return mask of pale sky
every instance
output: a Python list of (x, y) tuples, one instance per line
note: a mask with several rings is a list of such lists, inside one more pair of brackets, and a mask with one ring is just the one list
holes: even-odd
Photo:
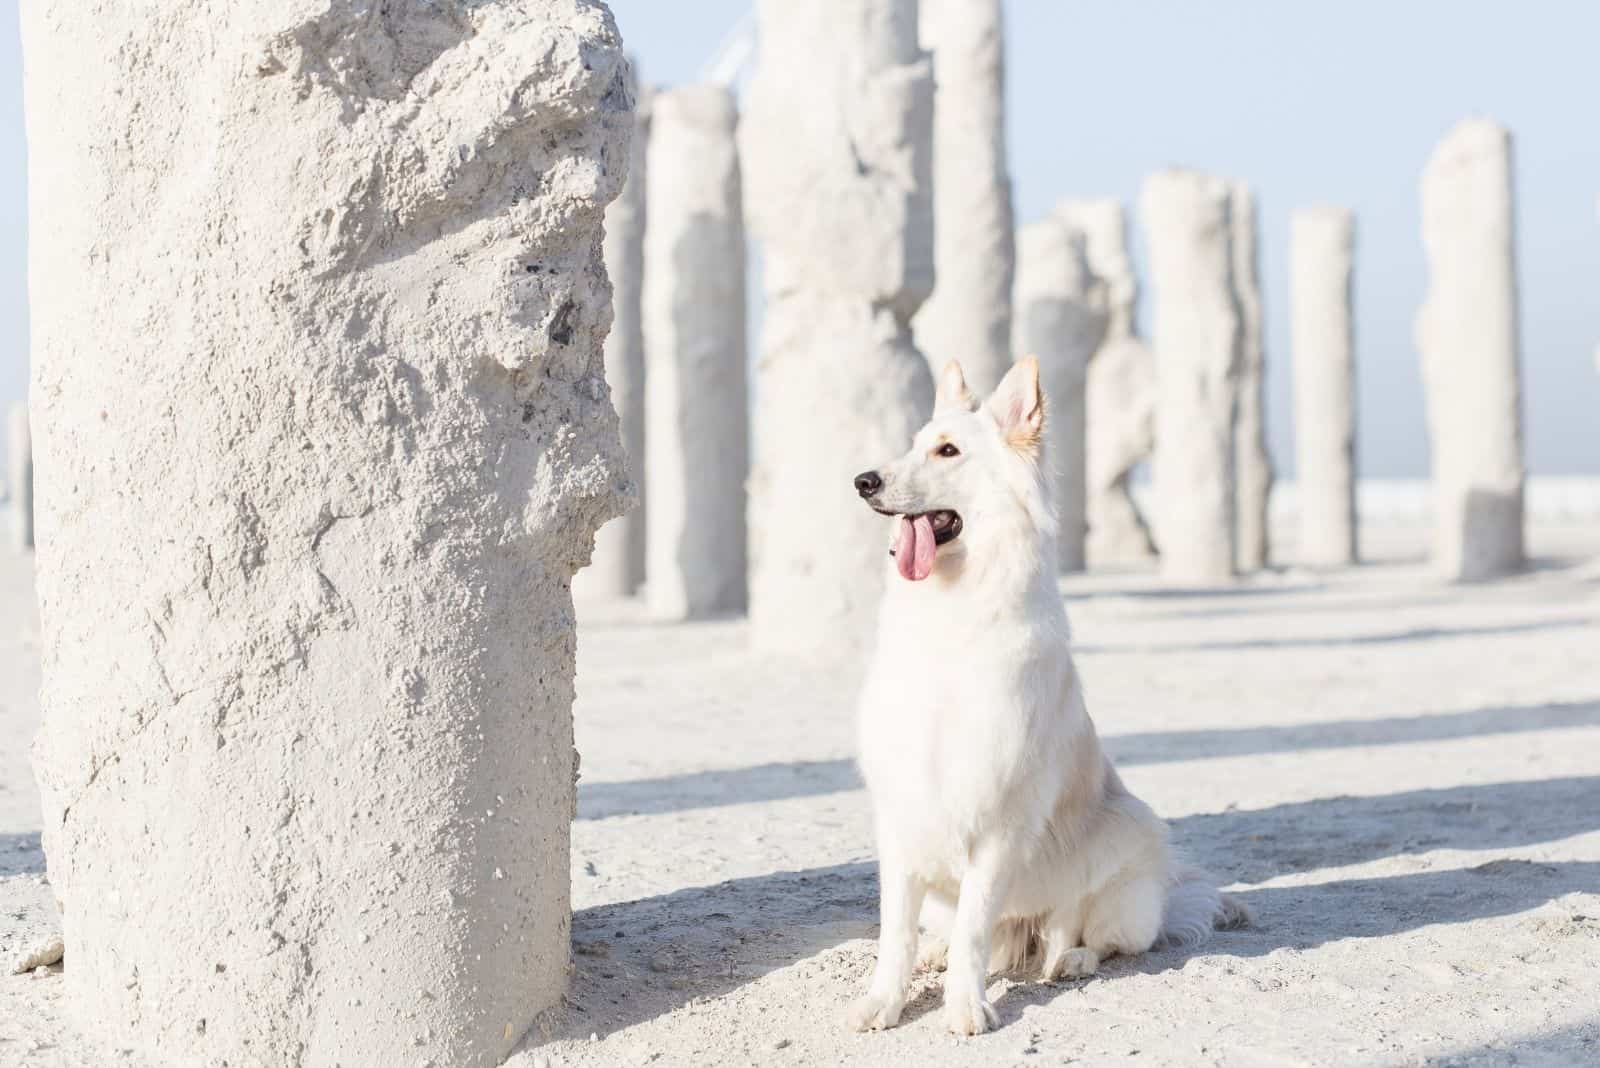
[[(1287, 289), (1288, 218), (1295, 207), (1318, 202), (1345, 203), (1358, 213), (1357, 315), (1362, 471), (1367, 476), (1423, 476), (1428, 470), (1420, 381), (1410, 325), (1425, 287), (1416, 185), (1422, 166), (1438, 137), (1461, 116), (1487, 113), (1511, 127), (1515, 138), (1528, 462), (1535, 474), (1600, 474), (1600, 378), (1593, 355), (1600, 338), (1600, 121), (1600, 67), (1592, 59), (1600, 33), (1600, 5), (1577, 1), (1513, 5), (1482, 0), (1349, 0), (1311, 5), (1273, 0), (1210, 0), (1202, 5), (1129, 0), (1114, 4), (1007, 0), (1010, 152), (1019, 222), (1041, 217), (1062, 196), (1116, 195), (1132, 207), (1144, 174), (1173, 164), (1246, 179), (1261, 197), (1272, 451), (1280, 472), (1292, 472)], [(26, 381), (25, 164), (16, 4), (0, 2), (0, 113), (0, 403), (22, 396)], [(675, 84), (696, 78), (749, 5), (745, 0), (613, 0), (617, 21), (647, 80)]]

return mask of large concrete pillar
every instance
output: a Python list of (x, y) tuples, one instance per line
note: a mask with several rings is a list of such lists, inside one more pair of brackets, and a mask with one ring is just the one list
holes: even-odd
[(932, 82), (926, 57), (917, 46), (917, 0), (760, 0), (761, 55), (739, 130), (749, 226), (762, 243), (766, 295), (756, 396), (754, 465), (751, 480), (751, 618), (754, 643), (766, 649), (857, 654), (870, 637), (885, 570), (884, 522), (862, 506), (850, 486), (853, 474), (900, 452), (931, 412), (933, 387), (926, 361), (913, 345), (908, 324), (933, 285), (931, 177)]
[(1242, 572), (1258, 570), (1269, 565), (1269, 502), (1273, 473), (1266, 437), (1265, 349), (1262, 299), (1258, 263), (1258, 214), (1254, 194), (1244, 182), (1230, 182), (1230, 214), (1234, 288), (1240, 323), (1238, 409), (1235, 424), (1236, 535), (1235, 540), (1236, 567)]
[(934, 122), (935, 290), (915, 319), (916, 338), (935, 376), (949, 360), (960, 360), (970, 386), (982, 396), (993, 389), (1012, 363), (1013, 211), (1006, 150), (1004, 34), (1002, 0), (920, 0), (920, 39), (932, 58), (935, 85)]
[(1325, 206), (1298, 210), (1293, 217), (1291, 239), (1291, 324), (1294, 359), (1294, 404), (1299, 523), (1298, 562), (1311, 567), (1338, 567), (1353, 564), (1357, 557), (1356, 467), (1355, 458), (1356, 402), (1352, 291), (1355, 218), (1348, 208)]
[(652, 509), (648, 525), (648, 605), (656, 618), (681, 619), (744, 610), (746, 603), (746, 479), (748, 472), (746, 362), (745, 262), (739, 166), (736, 144), (737, 106), (730, 92), (715, 86), (691, 86), (658, 93), (653, 102), (644, 306), (648, 377), (646, 451)]
[(1148, 528), (1132, 497), (1128, 481), (1137, 466), (1150, 458), (1154, 446), (1155, 362), (1153, 351), (1137, 335), (1135, 324), (1138, 284), (1129, 253), (1124, 210), (1114, 198), (1063, 202), (1057, 214), (1083, 234), (1090, 269), (1104, 287), (1107, 306), (1107, 325), (1104, 339), (1089, 365), (1087, 384), (1087, 561), (1090, 567), (1141, 565), (1156, 556)]
[(1082, 571), (1085, 566), (1085, 540), (1088, 527), (1086, 497), (1086, 382), (1093, 357), (1105, 333), (1108, 318), (1104, 287), (1090, 270), (1086, 256), (1084, 235), (1059, 217), (1048, 217), (1020, 228), (1016, 236), (1017, 267), (1014, 291), (1014, 348), (1018, 354), (1038, 357), (1041, 382), (1049, 404), (1048, 437), (1045, 462), (1055, 475), (1054, 486), (1058, 523), (1057, 544), (1061, 571)]
[(1234, 452), (1241, 325), (1234, 287), (1230, 192), (1227, 183), (1208, 175), (1176, 170), (1154, 174), (1144, 182), (1140, 207), (1147, 230), (1155, 299), (1154, 340), (1157, 368), (1156, 442), (1153, 465), (1156, 530), (1163, 577), (1175, 582), (1201, 583), (1225, 580), (1235, 574), (1235, 501)]
[(8, 419), (8, 460), (11, 522), (13, 546), (23, 552), (33, 549), (35, 542), (34, 519), (34, 478), (32, 441), (27, 404), (19, 402), (12, 406)]
[(644, 278), (644, 243), (647, 226), (647, 159), (651, 90), (637, 81), (637, 60), (630, 64), (629, 82), (635, 93), (635, 123), (629, 155), (628, 176), (620, 194), (605, 211), (604, 261), (613, 287), (613, 323), (604, 345), (604, 362), (612, 403), (618, 414), (622, 443), (635, 489), (636, 505), (607, 523), (597, 532), (591, 562), (574, 577), (574, 594), (581, 598), (614, 598), (634, 595), (645, 580), (648, 504), (645, 429), (645, 343), (641, 304)]
[(1435, 523), (1433, 557), (1436, 570), (1449, 579), (1470, 581), (1502, 575), (1518, 569), (1524, 562), (1523, 521), (1524, 464), (1522, 450), (1519, 315), (1515, 254), (1515, 229), (1510, 134), (1491, 119), (1475, 118), (1458, 123), (1442, 140), (1426, 165), (1421, 183), (1423, 241), (1429, 268), (1429, 288), (1416, 322), (1416, 339), (1421, 357), (1432, 456)]
[(587, 560), (594, 529), (621, 509), (628, 484), (600, 356), (611, 315), (600, 238), (603, 209), (624, 180), (632, 115), (621, 44), (608, 10), (586, 0), (326, 2), (155, 0), (139, 5), (30, 4), (24, 7), (32, 231), (51, 237), (30, 247), (40, 550), (44, 725), (35, 749), (50, 878), (63, 910), (69, 1003), (87, 1031), (171, 1065), (495, 1065), (563, 992), (569, 963), (569, 828), (574, 806), (572, 573)]

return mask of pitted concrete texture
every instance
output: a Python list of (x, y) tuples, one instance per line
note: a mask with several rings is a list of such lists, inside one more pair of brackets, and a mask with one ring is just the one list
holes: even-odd
[(1355, 237), (1354, 213), (1342, 207), (1324, 206), (1298, 210), (1293, 217), (1291, 241), (1291, 324), (1294, 371), (1296, 464), (1300, 522), (1297, 562), (1308, 566), (1333, 567), (1354, 563), (1357, 557), (1356, 472), (1356, 374), (1352, 302)]
[(574, 800), (572, 572), (587, 561), (595, 528), (623, 507), (629, 487), (600, 357), (612, 312), (601, 252), (601, 215), (624, 181), (633, 117), (622, 46), (608, 9), (593, 0), (161, 1), (25, 7), (33, 231), (52, 236), (31, 246), (44, 723), (35, 752), (51, 885), (62, 906), (72, 1013), (106, 1043), (143, 1049), (167, 1064), (495, 1064), (564, 992), (569, 961), (568, 838)]
[(1511, 136), (1507, 130), (1488, 118), (1473, 118), (1457, 124), (1438, 145), (1425, 168), (1421, 183), (1422, 235), (1429, 268), (1429, 287), (1414, 328), (1421, 359), (1437, 506), (1433, 555), (1435, 568), (1446, 579), (1472, 581), (1510, 573), (1523, 565), (1524, 464)]
[(828, 650), (858, 659), (874, 624), (885, 571), (882, 521), (862, 505), (850, 485), (854, 474), (900, 453), (931, 412), (934, 386), (925, 359), (913, 344), (909, 323), (933, 286), (931, 157), (933, 85), (928, 58), (917, 45), (917, 0), (761, 0), (758, 11), (762, 45), (739, 133), (748, 227), (762, 245), (766, 305), (757, 365), (754, 456), (750, 484), (750, 636), (759, 649), (794, 652)]
[(1084, 235), (1089, 266), (1106, 291), (1108, 320), (1104, 339), (1089, 365), (1086, 395), (1087, 560), (1092, 567), (1141, 565), (1156, 556), (1147, 523), (1133, 500), (1129, 483), (1135, 467), (1149, 459), (1154, 447), (1155, 357), (1149, 346), (1136, 334), (1135, 323), (1138, 283), (1128, 251), (1127, 229), (1122, 203), (1112, 199), (1065, 201), (1056, 213)]
[(987, 396), (1020, 353), (1013, 353), (1012, 292), (1016, 258), (1011, 181), (1007, 161), (1005, 82), (1004, 16), (1002, 0), (919, 0), (920, 42), (932, 58), (935, 85), (933, 134), (936, 285), (914, 321), (917, 344), (925, 353), (935, 380), (947, 361), (960, 360), (970, 388)]
[(1236, 473), (1235, 542), (1236, 567), (1243, 573), (1266, 567), (1270, 560), (1268, 509), (1274, 474), (1266, 439), (1265, 337), (1258, 246), (1258, 215), (1254, 192), (1244, 182), (1236, 181), (1229, 186), (1234, 288), (1240, 323), (1238, 391), (1234, 452)]
[(1018, 265), (1015, 292), (1015, 350), (1038, 357), (1041, 383), (1048, 401), (1046, 466), (1055, 476), (1054, 500), (1058, 521), (1057, 541), (1060, 571), (1070, 572), (1086, 568), (1085, 541), (1088, 528), (1086, 471), (1087, 419), (1086, 386), (1092, 359), (1105, 334), (1108, 317), (1105, 287), (1091, 271), (1087, 262), (1085, 235), (1060, 217), (1050, 216), (1021, 228), (1017, 235)]
[(748, 403), (746, 379), (745, 242), (736, 136), (738, 117), (734, 95), (718, 86), (694, 85), (663, 91), (653, 98), (644, 307), (647, 361), (646, 460), (652, 505), (647, 538), (647, 602), (657, 619), (688, 619), (746, 609), (746, 481), (748, 474)]
[(577, 597), (621, 597), (635, 594), (646, 578), (646, 533), (648, 514), (645, 395), (646, 379), (642, 299), (644, 272), (644, 241), (647, 230), (647, 151), (652, 88), (639, 83), (636, 63), (630, 61), (630, 82), (635, 92), (635, 126), (629, 155), (628, 176), (621, 192), (605, 211), (604, 261), (613, 287), (613, 325), (604, 342), (605, 374), (619, 423), (636, 499), (635, 506), (604, 524), (596, 536), (591, 563), (574, 577), (573, 590)]
[(1157, 370), (1156, 441), (1153, 462), (1156, 532), (1163, 576), (1173, 582), (1202, 584), (1230, 580), (1236, 572), (1236, 492), (1235, 425), (1238, 407), (1241, 317), (1235, 292), (1230, 190), (1226, 182), (1208, 175), (1177, 170), (1153, 174), (1144, 184), (1141, 205), (1150, 247), (1150, 270), (1155, 301), (1154, 336)]

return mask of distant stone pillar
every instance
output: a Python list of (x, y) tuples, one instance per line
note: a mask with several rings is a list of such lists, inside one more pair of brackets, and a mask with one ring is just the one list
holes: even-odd
[(1154, 446), (1155, 356), (1137, 335), (1134, 322), (1139, 287), (1129, 254), (1124, 211), (1120, 202), (1109, 199), (1064, 202), (1057, 214), (1083, 234), (1090, 269), (1105, 287), (1108, 317), (1105, 337), (1089, 365), (1087, 384), (1087, 562), (1090, 567), (1138, 565), (1154, 558), (1155, 551), (1148, 529), (1130, 493), (1129, 480), (1135, 468), (1150, 457)]
[(1291, 240), (1292, 334), (1299, 531), (1298, 562), (1311, 567), (1338, 567), (1353, 564), (1357, 559), (1358, 520), (1356, 506), (1356, 401), (1352, 298), (1354, 222), (1352, 211), (1338, 207), (1313, 207), (1294, 213)]
[(170, 1065), (497, 1065), (564, 992), (570, 963), (569, 830), (574, 808), (572, 575), (588, 558), (595, 529), (622, 508), (628, 483), (600, 355), (612, 312), (600, 245), (603, 208), (619, 192), (633, 119), (618, 31), (603, 4), (526, 0), (369, 4), (148, 0), (138, 5), (28, 4), (22, 8), (30, 146), (32, 247), (33, 429), (48, 470), (38, 484), (43, 726), (35, 747), (50, 881), (62, 908), (68, 1006), (96, 1039)]
[(1240, 322), (1238, 405), (1235, 427), (1236, 534), (1235, 539), (1236, 567), (1243, 573), (1267, 567), (1270, 556), (1269, 501), (1274, 474), (1266, 439), (1265, 347), (1262, 299), (1258, 265), (1258, 217), (1254, 194), (1244, 182), (1230, 182), (1230, 213), (1234, 287)]
[(628, 177), (618, 198), (606, 209), (603, 256), (613, 289), (613, 323), (604, 345), (606, 378), (619, 419), (621, 438), (635, 492), (636, 505), (598, 530), (591, 562), (573, 578), (574, 595), (583, 599), (628, 597), (636, 593), (646, 578), (647, 470), (645, 435), (645, 343), (641, 304), (644, 278), (644, 243), (647, 226), (646, 195), (651, 88), (639, 85), (635, 65), (630, 63), (629, 79), (636, 95), (635, 124), (629, 156)]
[(739, 128), (748, 224), (762, 243), (766, 295), (756, 396), (754, 465), (751, 478), (751, 614), (753, 643), (763, 649), (857, 654), (869, 638), (886, 569), (884, 521), (863, 506), (850, 485), (854, 474), (903, 451), (931, 411), (933, 388), (926, 361), (913, 345), (908, 323), (933, 286), (931, 179), (932, 78), (916, 40), (917, 0), (759, 0), (762, 51)]
[(1175, 582), (1198, 583), (1226, 580), (1235, 574), (1235, 506), (1234, 451), (1240, 341), (1240, 317), (1234, 291), (1230, 193), (1225, 181), (1186, 171), (1166, 171), (1147, 178), (1142, 192), (1141, 209), (1147, 231), (1156, 304), (1154, 334), (1158, 381), (1154, 467), (1156, 528), (1163, 577)]
[(739, 164), (736, 145), (737, 105), (728, 90), (711, 86), (689, 86), (658, 93), (653, 102), (644, 304), (647, 363), (646, 453), (652, 511), (648, 522), (647, 604), (656, 618), (683, 619), (744, 610), (746, 603), (746, 480), (748, 472), (746, 362), (745, 264)]
[(35, 545), (34, 520), (34, 481), (32, 443), (27, 405), (18, 402), (11, 409), (8, 422), (8, 456), (11, 514), (14, 546), (20, 551), (30, 551)]
[(1014, 294), (1014, 349), (1020, 356), (1033, 355), (1039, 359), (1041, 381), (1048, 403), (1046, 465), (1055, 475), (1055, 502), (1058, 519), (1057, 545), (1061, 571), (1074, 572), (1085, 568), (1086, 504), (1086, 382), (1093, 357), (1106, 331), (1107, 317), (1104, 287), (1088, 268), (1084, 235), (1059, 218), (1051, 217), (1023, 226), (1017, 233), (1017, 267)]
[(1524, 562), (1523, 521), (1524, 468), (1522, 442), (1519, 322), (1510, 134), (1488, 118), (1463, 120), (1444, 137), (1428, 162), (1421, 181), (1423, 240), (1429, 267), (1429, 288), (1416, 323), (1416, 338), (1421, 357), (1433, 467), (1435, 527), (1433, 553), (1435, 568), (1448, 578), (1470, 582), (1516, 571)]
[(928, 358), (934, 377), (952, 359), (961, 361), (969, 386), (983, 396), (992, 391), (1011, 364), (1014, 219), (1006, 150), (1004, 30), (1001, 0), (920, 0), (921, 45), (931, 53), (935, 85), (933, 134), (936, 286), (914, 321), (916, 340)]

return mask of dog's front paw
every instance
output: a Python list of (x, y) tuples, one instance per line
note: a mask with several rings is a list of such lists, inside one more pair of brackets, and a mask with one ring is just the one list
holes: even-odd
[(858, 1031), (884, 1030), (895, 1027), (899, 1022), (904, 1006), (904, 998), (870, 992), (852, 1003), (847, 1015), (847, 1022), (852, 1029)]
[(946, 986), (943, 1014), (947, 1029), (953, 1034), (970, 1036), (984, 1033), (998, 1026), (999, 1018), (994, 1006), (988, 1001), (985, 990), (980, 986), (969, 987), (964, 984)]

